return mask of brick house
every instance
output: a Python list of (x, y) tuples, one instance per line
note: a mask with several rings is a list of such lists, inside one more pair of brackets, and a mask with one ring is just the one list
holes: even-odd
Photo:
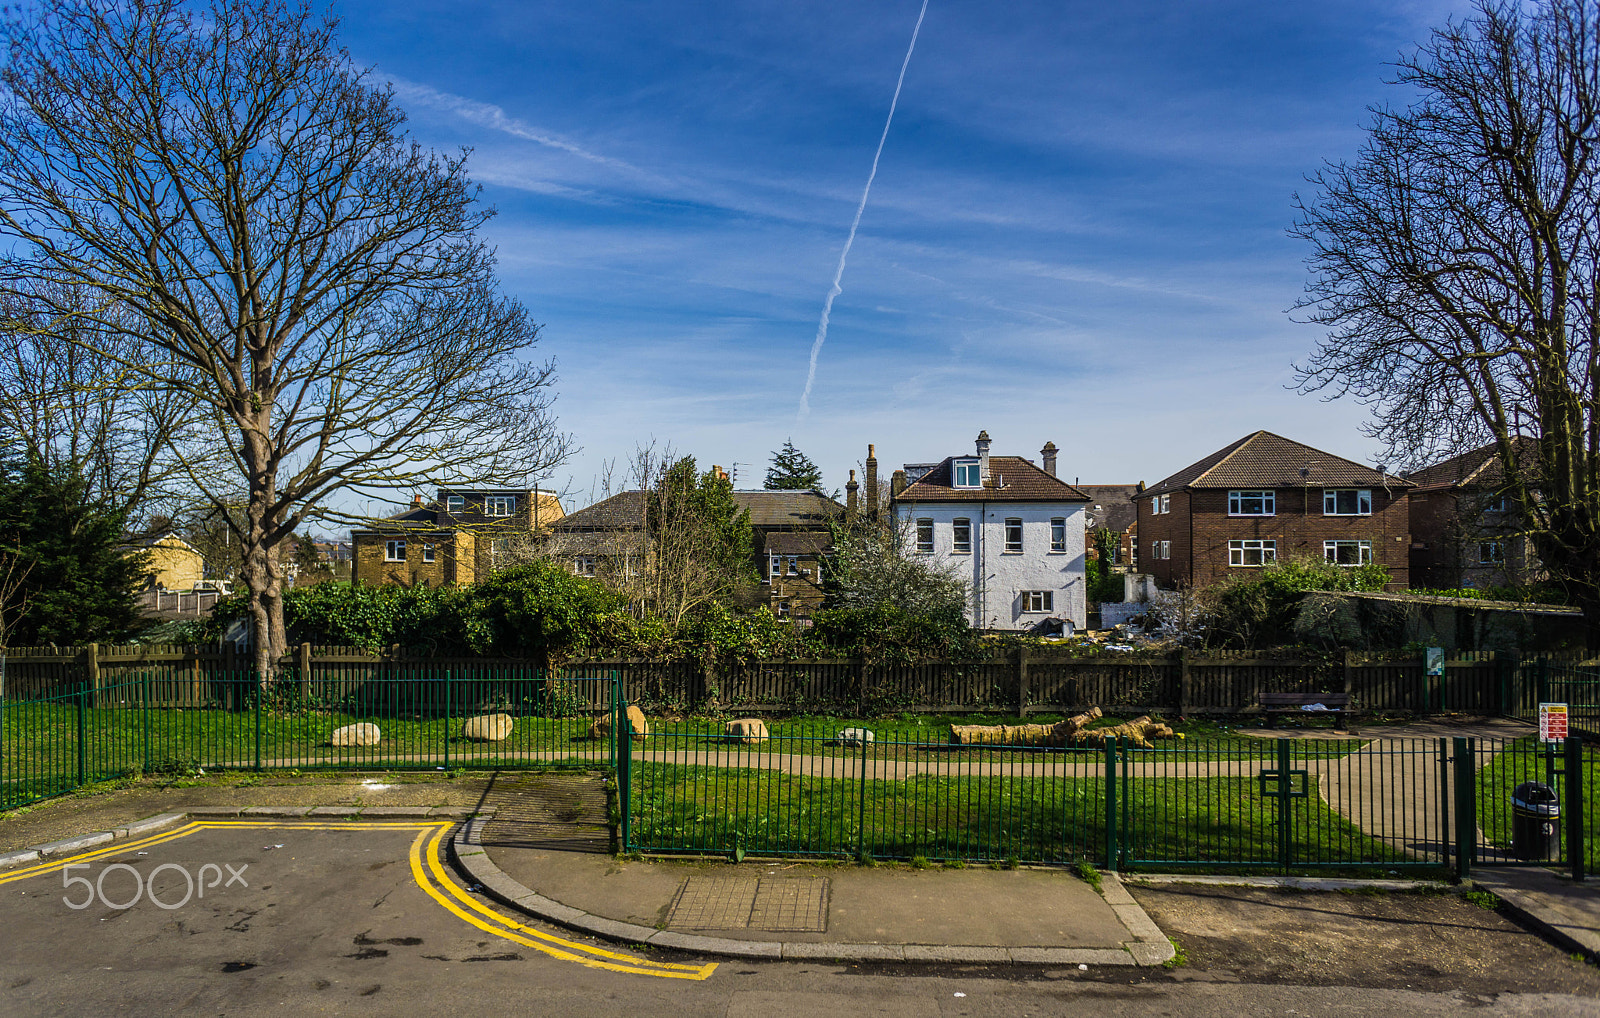
[(427, 504), (417, 495), (412, 506), (373, 527), (351, 531), (353, 585), (441, 586), (474, 583), (504, 563), (511, 554), (565, 515), (555, 494), (533, 489), (451, 488), (439, 488), (437, 499)]
[(1077, 484), (1076, 488), (1090, 497), (1091, 501), (1085, 506), (1085, 527), (1089, 534), (1086, 553), (1091, 560), (1099, 556), (1093, 535), (1097, 531), (1109, 531), (1116, 539), (1110, 569), (1114, 572), (1127, 572), (1132, 563), (1137, 542), (1137, 508), (1133, 500), (1139, 489), (1138, 485), (1091, 485)]
[(934, 465), (907, 464), (903, 483), (897, 471), (890, 506), (903, 527), (908, 552), (954, 570), (969, 586), (968, 622), (976, 628), (1001, 630), (1030, 630), (1058, 619), (1082, 630), (1086, 624), (1085, 547), (1085, 510), (1091, 496), (1057, 478), (1054, 443), (1042, 449), (1043, 468), (1020, 456), (990, 456), (991, 441), (986, 431), (977, 436), (974, 454), (948, 457)]
[(1406, 498), (1412, 482), (1265, 431), (1256, 431), (1136, 494), (1139, 572), (1153, 575), (1161, 587), (1208, 586), (1276, 559), (1310, 556), (1348, 566), (1375, 561), (1390, 570), (1388, 589), (1406, 590), (1409, 571), (1409, 509)]
[(822, 559), (832, 551), (830, 521), (842, 519), (846, 507), (817, 490), (762, 490), (734, 491), (734, 500), (750, 513), (754, 550), (767, 604), (778, 616), (808, 618), (823, 604)]
[[(760, 600), (781, 616), (809, 617), (822, 601), (822, 557), (832, 550), (828, 521), (843, 514), (844, 507), (819, 491), (733, 491), (733, 500), (751, 515), (753, 568), (761, 578)], [(567, 516), (552, 527), (546, 546), (552, 556), (570, 565), (575, 573), (598, 577), (621, 589), (644, 553), (645, 491), (625, 491)], [(712, 469), (726, 476), (717, 466)]]
[[(1415, 486), (1409, 498), (1411, 580), (1416, 587), (1437, 589), (1484, 588), (1528, 583), (1544, 578), (1545, 573), (1528, 537), (1520, 533), (1515, 511), (1501, 491), (1504, 477), (1495, 445), (1487, 445), (1406, 475)], [(1537, 454), (1532, 440), (1519, 441), (1519, 452), (1530, 459)]]

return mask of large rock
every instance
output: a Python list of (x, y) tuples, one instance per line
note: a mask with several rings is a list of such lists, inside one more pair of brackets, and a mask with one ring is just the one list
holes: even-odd
[[(625, 710), (630, 725), (633, 742), (644, 742), (649, 733), (649, 727), (646, 717), (638, 706), (630, 704)], [(611, 714), (600, 715), (592, 725), (589, 733), (591, 738), (596, 739), (609, 738), (611, 731)]]
[(510, 736), (513, 726), (513, 719), (509, 714), (497, 713), (488, 715), (481, 715), (467, 719), (463, 722), (461, 733), (463, 738), (479, 741), (492, 742), (502, 741)]
[(848, 728), (838, 731), (836, 738), (838, 745), (845, 747), (859, 747), (863, 745), (870, 745), (875, 743), (875, 733), (870, 730), (859, 728)]
[(755, 744), (766, 740), (770, 737), (767, 727), (761, 719), (746, 718), (729, 721), (726, 725), (726, 734), (728, 739), (746, 744)]
[(377, 725), (370, 723), (358, 723), (337, 728), (332, 734), (331, 743), (334, 747), (375, 746), (381, 738), (381, 731)]

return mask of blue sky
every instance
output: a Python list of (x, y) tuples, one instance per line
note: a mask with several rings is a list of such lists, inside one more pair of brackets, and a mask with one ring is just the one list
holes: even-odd
[(920, 2), (385, 3), (340, 2), (346, 47), (396, 88), (417, 140), (436, 149), (473, 148), (470, 171), (499, 213), (488, 229), (506, 285), (545, 327), (541, 348), (559, 362), (558, 416), (583, 450), (549, 481), (582, 506), (604, 464), (655, 438), (711, 464), (739, 464), (739, 487), (758, 487), (772, 452), (790, 437), (839, 488), (873, 442), (885, 467), (964, 452), (985, 428), (997, 454), (1034, 456), (1047, 439), (1062, 447), (1060, 473), (1087, 483), (1151, 482), (1260, 427), (1369, 463), (1380, 449), (1358, 432), (1366, 413), (1350, 400), (1326, 403), (1285, 388), (1320, 333), (1285, 314), (1303, 289), (1305, 245), (1286, 236), (1293, 194), (1321, 161), (1355, 153), (1369, 103), (1404, 101), (1387, 65), (1467, 4), (1415, 2), (1005, 3), (931, 1), (837, 301), (805, 418), (797, 413), (819, 315), (867, 175)]

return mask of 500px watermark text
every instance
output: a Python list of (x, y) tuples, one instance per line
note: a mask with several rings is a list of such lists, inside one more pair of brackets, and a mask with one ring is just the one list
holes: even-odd
[[(236, 868), (230, 864), (203, 864), (196, 874), (191, 874), (187, 868), (177, 863), (166, 863), (156, 866), (146, 877), (130, 864), (113, 863), (105, 867), (93, 882), (86, 876), (73, 876), (72, 870), (92, 868), (86, 863), (63, 865), (63, 887), (69, 890), (80, 884), (85, 892), (81, 901), (74, 901), (70, 895), (64, 895), (62, 900), (69, 908), (77, 910), (88, 908), (97, 898), (105, 907), (117, 910), (130, 908), (145, 896), (159, 908), (170, 910), (184, 907), (193, 897), (203, 898), (207, 889), (230, 887), (236, 883), (248, 888), (248, 884), (243, 875), (249, 864), (242, 864)], [(108, 875), (125, 872), (133, 878), (132, 897), (125, 901), (113, 901), (107, 895), (105, 885)], [(157, 894), (156, 877), (169, 871), (182, 875), (185, 891), (181, 899), (173, 900), (176, 887), (164, 887), (165, 900)], [(224, 867), (227, 871), (226, 882), (223, 873)]]

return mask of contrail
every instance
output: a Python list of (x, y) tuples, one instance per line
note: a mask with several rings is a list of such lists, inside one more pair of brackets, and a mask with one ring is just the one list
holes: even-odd
[(825, 300), (816, 336), (811, 350), (807, 378), (800, 400), (797, 420), (804, 420), (809, 415), (809, 395), (813, 386), (819, 354), (826, 340), (832, 306), (835, 299), (842, 292), (841, 281), (847, 258), (854, 241), (870, 192), (898, 102), (904, 79), (927, 8), (928, 0), (923, 1), (899, 75), (884, 128), (873, 159), (871, 169), (840, 257), (832, 284)]

